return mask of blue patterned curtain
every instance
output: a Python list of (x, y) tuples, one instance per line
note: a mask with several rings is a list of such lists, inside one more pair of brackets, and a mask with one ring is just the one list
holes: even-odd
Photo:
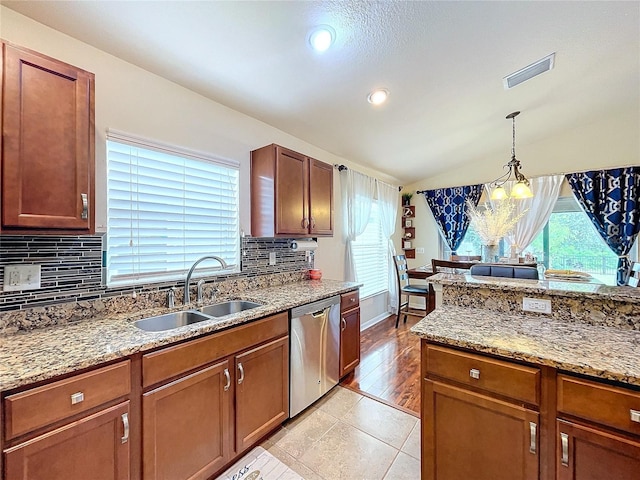
[(617, 285), (625, 285), (630, 265), (628, 254), (640, 229), (639, 213), (640, 203), (640, 166), (607, 170), (591, 171), (565, 175), (574, 194), (595, 227), (612, 251), (618, 255), (617, 278)]
[(467, 199), (477, 207), (484, 186), (483, 184), (457, 187), (450, 187), (424, 191), (424, 196), (426, 201), (432, 212), (443, 237), (451, 250), (454, 254), (462, 241), (469, 225), (469, 217), (467, 213)]

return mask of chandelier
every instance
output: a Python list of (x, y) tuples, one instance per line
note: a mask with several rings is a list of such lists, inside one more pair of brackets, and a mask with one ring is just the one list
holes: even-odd
[[(502, 168), (509, 169), (506, 173), (495, 180), (489, 185), (492, 187), (491, 200), (501, 200), (509, 197), (517, 199), (531, 198), (533, 195), (530, 188), (530, 182), (519, 170), (521, 166), (520, 161), (516, 159), (515, 150), (515, 117), (521, 113), (517, 111), (506, 116), (506, 119), (512, 119), (512, 151), (511, 160)], [(513, 177), (516, 182), (511, 189), (510, 194), (507, 193), (503, 185)]]

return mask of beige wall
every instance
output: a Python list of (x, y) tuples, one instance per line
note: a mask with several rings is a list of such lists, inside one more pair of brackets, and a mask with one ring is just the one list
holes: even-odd
[[(0, 38), (56, 58), (94, 73), (96, 77), (96, 223), (98, 231), (105, 231), (106, 223), (106, 131), (110, 128), (135, 135), (204, 152), (217, 156), (238, 160), (241, 165), (240, 183), (241, 227), (245, 232), (250, 232), (249, 167), (250, 151), (267, 144), (277, 143), (331, 164), (343, 164), (391, 183), (397, 183), (397, 180), (354, 164), (348, 160), (331, 154), (255, 119), (216, 103), (178, 85), (43, 25), (0, 5)], [(344, 249), (339, 174), (334, 174), (335, 234), (333, 238), (321, 238), (316, 255), (316, 266), (322, 269), (325, 278), (342, 280), (344, 276)]]

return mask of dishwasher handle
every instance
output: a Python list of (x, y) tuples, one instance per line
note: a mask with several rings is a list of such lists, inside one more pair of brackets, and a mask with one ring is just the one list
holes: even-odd
[(319, 310), (309, 314), (314, 318), (318, 318), (323, 317), (327, 315), (330, 309), (330, 307), (328, 307), (322, 310)]

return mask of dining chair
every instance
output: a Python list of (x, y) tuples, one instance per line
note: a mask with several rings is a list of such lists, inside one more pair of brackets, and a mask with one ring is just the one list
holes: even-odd
[(632, 262), (627, 282), (627, 285), (633, 287), (638, 287), (640, 283), (640, 262)]
[(458, 270), (468, 270), (478, 262), (474, 262), (454, 261), (449, 260), (431, 259), (433, 273), (457, 273)]
[(481, 261), (482, 257), (480, 255), (476, 256), (462, 255), (451, 255), (451, 261)]
[[(429, 309), (429, 285), (421, 285), (411, 284), (409, 279), (406, 255), (396, 255), (394, 258), (396, 270), (399, 289), (398, 290), (398, 302), (396, 323), (395, 328), (398, 328), (401, 313), (405, 313), (403, 322), (406, 323), (407, 315), (411, 315), (423, 317), (426, 316)], [(409, 312), (409, 305), (411, 296), (421, 297), (425, 298), (425, 306), (424, 313)], [(406, 301), (402, 301), (402, 296), (406, 296)]]

